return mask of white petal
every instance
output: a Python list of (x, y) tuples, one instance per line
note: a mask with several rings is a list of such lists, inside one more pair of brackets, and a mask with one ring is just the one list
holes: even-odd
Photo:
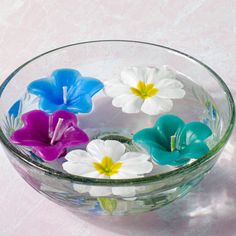
[(156, 115), (164, 112), (168, 112), (172, 109), (173, 105), (173, 102), (169, 99), (163, 99), (156, 97), (158, 96), (153, 96), (153, 97), (146, 99), (143, 104), (141, 108), (142, 111), (147, 114), (152, 115)]
[(106, 140), (105, 143), (105, 148), (106, 156), (107, 156), (111, 157), (114, 162), (117, 162), (125, 152), (125, 145), (117, 141), (113, 140)]
[(71, 174), (78, 175), (83, 175), (83, 176), (88, 173), (92, 172), (95, 170), (93, 166), (93, 161), (94, 161), (88, 153), (82, 150), (75, 150), (68, 153), (65, 158), (68, 160), (62, 164), (63, 169), (67, 172)]
[(74, 190), (80, 193), (84, 193), (89, 192), (89, 191), (91, 187), (87, 185), (75, 184), (73, 184), (73, 186)]
[(135, 163), (131, 164), (126, 163), (128, 164), (123, 163), (125, 164), (119, 169), (119, 173), (125, 173), (123, 172), (127, 173), (128, 172), (139, 175), (142, 174), (149, 173), (151, 172), (153, 168), (153, 164), (151, 162), (145, 161), (147, 162), (143, 162), (134, 164)]
[(99, 139), (95, 139), (90, 142), (89, 143), (87, 146), (87, 151), (93, 158), (95, 160), (99, 162), (106, 154), (104, 153), (106, 153), (105, 148), (105, 143), (104, 141)]
[(143, 102), (143, 100), (138, 97), (138, 96), (130, 94), (131, 95), (126, 94), (125, 95), (121, 95), (115, 98), (114, 98), (112, 102), (113, 106), (118, 107), (122, 107), (122, 111), (126, 113), (137, 113), (139, 112)]
[(74, 150), (70, 152), (65, 156), (65, 159), (71, 162), (75, 162), (76, 163), (81, 161), (81, 159), (91, 159), (91, 156), (86, 151), (82, 150)]
[[(71, 162), (67, 161), (69, 162), (64, 162), (62, 165), (63, 169), (67, 172), (71, 174), (81, 176), (94, 177), (98, 176), (100, 174), (95, 170), (95, 169), (92, 164), (93, 163), (75, 163)], [(97, 174), (92, 172), (96, 172), (95, 171), (97, 172)], [(93, 173), (92, 176), (90, 176), (91, 174), (92, 173)]]
[(114, 195), (118, 195), (124, 197), (134, 197), (136, 193), (135, 188), (134, 186), (131, 186), (127, 187), (112, 187), (112, 192)]
[(185, 95), (185, 91), (182, 89), (175, 89), (169, 88), (171, 89), (167, 88), (163, 88), (165, 89), (161, 89), (156, 96), (160, 97), (161, 98), (166, 98), (179, 99), (184, 97)]
[(147, 73), (147, 82), (148, 84), (152, 83), (155, 84), (158, 79), (158, 75), (159, 71), (158, 69), (153, 67), (154, 68), (149, 67), (151, 68), (148, 68)]
[(90, 195), (95, 197), (108, 196), (112, 194), (112, 189), (111, 187), (99, 186), (91, 186), (91, 189), (90, 187), (89, 193)]
[(174, 79), (176, 78), (176, 74), (175, 71), (172, 70), (166, 66), (162, 66), (159, 70), (158, 75), (158, 80), (167, 79)]
[(131, 99), (135, 98), (133, 97), (138, 97), (136, 96), (130, 91), (130, 93), (128, 94), (123, 94), (114, 98), (112, 101), (112, 105), (116, 107), (123, 107), (127, 102), (128, 101)]
[(106, 156), (107, 156), (111, 157), (114, 162), (115, 162), (120, 159), (120, 158), (125, 152), (125, 145), (115, 140), (107, 140), (105, 141), (97, 139), (92, 141), (87, 145), (87, 149), (93, 161), (97, 161), (99, 162)]
[(139, 113), (141, 109), (142, 103), (143, 105), (143, 100), (136, 96), (137, 97), (133, 97), (132, 99), (126, 101), (126, 104), (122, 107), (122, 111), (126, 113)]
[(137, 87), (138, 82), (141, 81), (146, 82), (147, 78), (146, 76), (146, 72), (145, 68), (137, 67), (131, 67), (126, 69), (121, 72), (121, 81), (125, 84), (129, 85), (131, 87)]
[(128, 152), (122, 156), (122, 162), (123, 164), (119, 170), (119, 174), (126, 173), (124, 174), (128, 173), (126, 172), (138, 175), (147, 173), (151, 172), (153, 168), (153, 164), (147, 160), (151, 157), (148, 156), (150, 155), (133, 152)]
[(175, 79), (164, 79), (162, 80), (161, 80), (156, 83), (155, 84), (156, 88), (157, 88), (161, 91), (163, 89), (179, 89), (183, 88), (183, 84), (179, 81)]
[(112, 83), (114, 84), (110, 84), (105, 87), (105, 92), (108, 96), (113, 97), (115, 97), (120, 95), (125, 94), (130, 92), (130, 87), (124, 84), (120, 83)]

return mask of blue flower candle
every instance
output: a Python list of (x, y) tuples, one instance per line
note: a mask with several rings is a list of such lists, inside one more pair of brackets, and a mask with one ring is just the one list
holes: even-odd
[(92, 98), (97, 92), (101, 90), (104, 86), (102, 82), (94, 78), (86, 77), (82, 77), (79, 71), (72, 69), (58, 69), (53, 72), (50, 78), (45, 78), (34, 81), (28, 85), (28, 92), (34, 94), (40, 98), (39, 104), (39, 108), (49, 113), (52, 113), (58, 110), (66, 110), (73, 113), (89, 113), (92, 109)]

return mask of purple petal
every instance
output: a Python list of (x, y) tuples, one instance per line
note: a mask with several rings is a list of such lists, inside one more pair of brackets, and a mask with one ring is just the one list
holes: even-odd
[(48, 139), (43, 136), (39, 136), (38, 134), (37, 138), (31, 131), (26, 128), (22, 128), (14, 132), (13, 133), (10, 137), (12, 143), (19, 145), (28, 146), (33, 146), (44, 145), (47, 143), (49, 143)]
[[(32, 151), (38, 156), (44, 160), (48, 161), (52, 161), (58, 158), (65, 152), (67, 147), (71, 147), (76, 146), (87, 143), (89, 140), (87, 134), (77, 127), (77, 119), (76, 115), (67, 111), (61, 110), (49, 115), (45, 112), (39, 110), (35, 110), (27, 113), (22, 116), (22, 120), (24, 124), (24, 127), (14, 132), (11, 137), (12, 142), (19, 145), (30, 146), (32, 147)], [(59, 119), (62, 119), (59, 127), (58, 125)], [(50, 143), (53, 137), (54, 142)]]
[(63, 119), (63, 120), (59, 129), (56, 140), (62, 139), (61, 138), (66, 131), (69, 127), (77, 126), (77, 119), (75, 115), (74, 114), (67, 111), (59, 110), (51, 115), (52, 119), (52, 122), (49, 121), (49, 128), (52, 132), (56, 130), (55, 129), (59, 120), (59, 119)]
[(38, 110), (35, 110), (22, 115), (22, 120), (24, 124), (24, 127), (12, 133), (11, 137), (10, 137), (13, 143), (28, 146), (32, 146), (44, 143), (48, 143), (48, 114), (42, 111)]
[(80, 129), (76, 127), (70, 127), (67, 132), (65, 132), (62, 139), (61, 138), (61, 142), (63, 142), (63, 145), (69, 147), (77, 146), (83, 144), (87, 144), (89, 141), (89, 139), (86, 133)]
[(63, 125), (63, 127), (67, 127), (66, 128), (71, 125), (76, 126), (77, 126), (77, 119), (76, 115), (70, 112), (64, 110), (60, 110), (52, 114), (53, 118), (53, 127), (55, 127), (59, 118), (62, 118), (64, 120)]
[(57, 159), (64, 153), (65, 149), (63, 144), (61, 143), (63, 142), (59, 142), (55, 144), (57, 145), (51, 145), (53, 146), (47, 145), (37, 146), (33, 148), (32, 147), (32, 152), (39, 157), (46, 161), (52, 161)]
[(27, 113), (23, 114), (21, 118), (23, 122), (25, 127), (32, 130), (43, 131), (45, 134), (48, 130), (48, 122), (49, 116), (46, 112), (39, 110), (34, 110)]

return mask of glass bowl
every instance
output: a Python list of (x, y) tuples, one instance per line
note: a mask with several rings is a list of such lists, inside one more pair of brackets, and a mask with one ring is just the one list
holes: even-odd
[[(0, 133), (0, 138), (7, 156), (14, 167), (29, 185), (48, 198), (74, 212), (98, 215), (124, 215), (150, 211), (165, 205), (186, 194), (204, 177), (213, 166), (230, 136), (234, 126), (235, 114), (234, 102), (231, 93), (222, 79), (211, 69), (200, 61), (186, 54), (170, 48), (149, 43), (125, 40), (99, 40), (68, 45), (44, 53), (25, 63), (10, 74), (0, 87), (1, 128)], [(210, 146), (210, 150), (206, 155), (199, 159), (177, 168), (167, 168), (161, 172), (155, 171), (145, 177), (130, 179), (102, 179), (82, 177), (66, 173), (57, 166), (48, 165), (32, 158), (20, 148), (12, 144), (8, 139), (6, 129), (6, 115), (14, 102), (18, 99), (29, 83), (38, 78), (42, 78), (58, 68), (76, 68), (83, 74), (103, 80), (108, 80), (118, 75), (123, 68), (134, 66), (154, 66), (158, 68), (164, 65), (174, 68), (178, 73), (178, 77), (190, 81), (190, 85), (185, 85), (189, 95), (182, 102), (176, 103), (176, 107), (173, 112), (178, 115), (187, 122), (194, 120), (202, 121), (208, 119), (215, 138)], [(131, 146), (129, 135), (141, 128), (150, 127), (155, 118), (147, 119), (142, 115), (122, 115), (120, 111), (111, 107), (111, 97), (107, 100), (99, 94), (95, 99), (96, 110), (89, 115), (81, 117), (81, 124), (86, 128), (98, 128), (97, 136), (102, 139), (111, 139), (120, 140)], [(100, 196), (93, 196), (85, 191), (76, 191), (74, 186), (86, 187), (90, 186), (100, 191), (107, 189), (122, 189), (136, 188), (136, 195), (131, 197), (123, 197), (118, 195)], [(92, 120), (94, 121), (92, 126), (87, 123)], [(128, 127), (133, 131), (127, 134)], [(208, 113), (212, 112), (213, 107), (214, 117)], [(211, 111), (208, 108), (211, 101)], [(214, 116), (217, 112), (217, 120)]]

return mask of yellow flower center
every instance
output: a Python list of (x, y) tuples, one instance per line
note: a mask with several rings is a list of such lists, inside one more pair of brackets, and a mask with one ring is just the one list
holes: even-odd
[(155, 85), (151, 83), (149, 84), (145, 84), (143, 81), (139, 81), (136, 88), (132, 87), (130, 87), (130, 89), (132, 92), (134, 94), (139, 97), (140, 97), (144, 100), (153, 96), (159, 91), (158, 89), (153, 86)]
[(100, 174), (104, 174), (106, 176), (111, 176), (118, 173), (119, 170), (123, 163), (119, 162), (114, 163), (110, 156), (104, 156), (101, 162), (102, 163), (95, 162), (93, 163), (94, 167)]

